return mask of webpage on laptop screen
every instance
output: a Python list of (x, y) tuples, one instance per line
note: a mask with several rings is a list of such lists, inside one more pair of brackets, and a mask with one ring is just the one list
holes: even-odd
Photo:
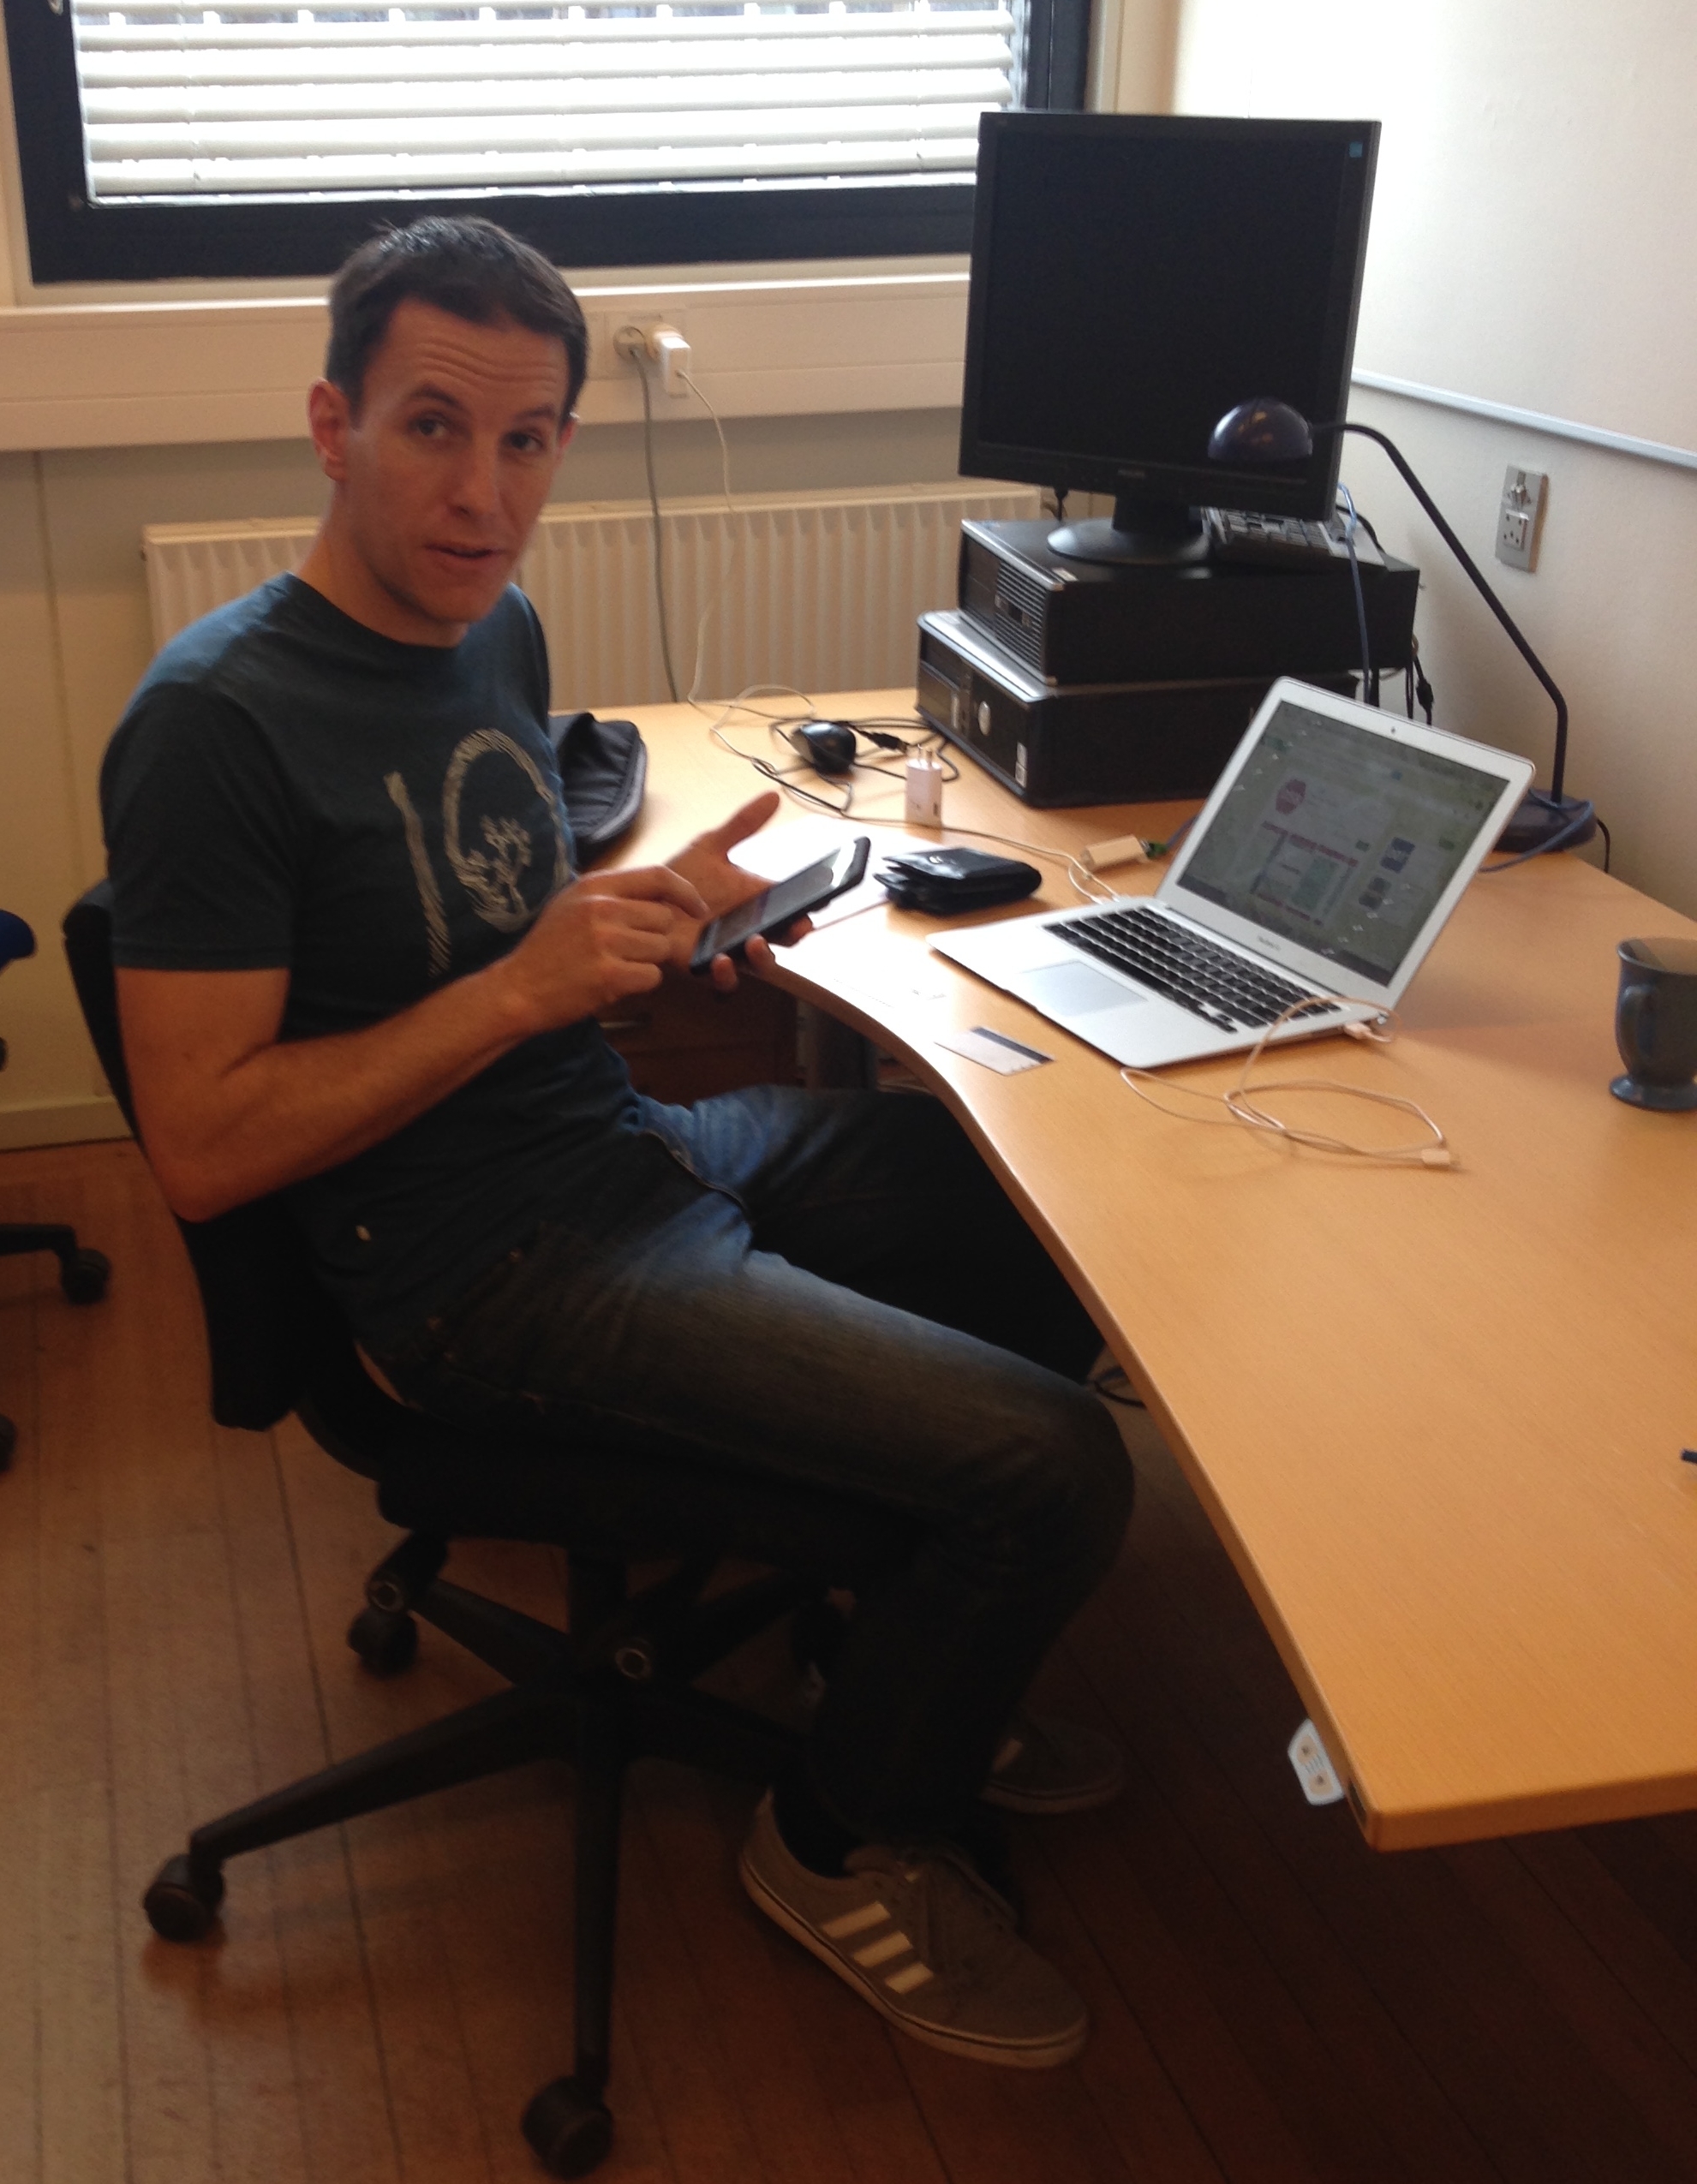
[(1189, 892), (1382, 984), (1392, 978), (1501, 796), (1499, 778), (1456, 761), (1389, 740), (1350, 724), (1285, 702), (1275, 713), (1176, 885), (1179, 892)]

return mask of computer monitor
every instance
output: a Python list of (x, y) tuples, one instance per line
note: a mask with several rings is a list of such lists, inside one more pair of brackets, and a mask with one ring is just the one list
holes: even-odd
[(1306, 462), (1240, 471), (1209, 462), (1208, 439), (1219, 417), (1246, 398), (1275, 395), (1317, 423), (1342, 416), (1347, 403), (1379, 131), (1377, 122), (1022, 112), (981, 117), (959, 465), (964, 474), (1114, 495), (1113, 521), (1067, 526), (1050, 540), (1059, 552), (1095, 560), (1186, 560), (1206, 551), (1198, 510), (1209, 505), (1318, 519), (1333, 508), (1340, 442), (1327, 437)]

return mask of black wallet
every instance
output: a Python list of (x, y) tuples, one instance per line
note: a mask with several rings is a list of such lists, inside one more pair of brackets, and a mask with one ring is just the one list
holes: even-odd
[(1027, 896), (1041, 885), (1041, 872), (1028, 863), (965, 847), (942, 847), (903, 853), (889, 858), (876, 876), (895, 905), (935, 916), (955, 915)]

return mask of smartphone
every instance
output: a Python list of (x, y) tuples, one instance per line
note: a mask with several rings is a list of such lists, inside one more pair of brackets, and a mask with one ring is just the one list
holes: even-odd
[(705, 974), (714, 957), (721, 953), (740, 958), (747, 940), (757, 934), (767, 939), (782, 932), (794, 921), (858, 884), (864, 875), (869, 852), (869, 838), (862, 834), (823, 859), (768, 888), (745, 904), (707, 924), (700, 936), (690, 967), (693, 975)]

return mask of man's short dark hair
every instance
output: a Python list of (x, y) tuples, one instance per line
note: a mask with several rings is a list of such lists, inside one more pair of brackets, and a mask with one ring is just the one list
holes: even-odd
[(405, 227), (385, 229), (356, 250), (338, 274), (329, 298), (331, 330), (324, 374), (358, 411), (369, 361), (381, 345), (395, 311), (403, 301), (415, 299), (475, 325), (486, 325), (505, 319), (563, 342), (569, 367), (565, 415), (571, 413), (587, 373), (588, 338), (584, 316), (575, 295), (556, 269), (538, 251), (491, 222), (477, 218), (427, 217)]

